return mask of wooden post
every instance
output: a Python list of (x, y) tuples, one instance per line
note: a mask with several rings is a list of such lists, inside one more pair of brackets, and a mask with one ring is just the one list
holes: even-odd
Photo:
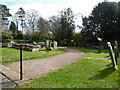
[(20, 44), (20, 80), (24, 79), (23, 78), (22, 67), (22, 44)]
[(116, 71), (116, 68), (117, 70), (116, 63), (114, 55), (113, 49), (110, 42), (107, 42), (107, 44), (109, 48), (109, 52), (113, 66), (113, 67)]

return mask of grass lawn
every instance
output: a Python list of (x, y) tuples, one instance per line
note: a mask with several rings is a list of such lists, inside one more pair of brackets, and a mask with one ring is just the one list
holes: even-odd
[(81, 59), (59, 70), (44, 76), (38, 79), (32, 81), (28, 86), (22, 88), (118, 88), (118, 71), (114, 71), (111, 67), (110, 65), (109, 67), (110, 62), (108, 61), (103, 60), (99, 60), (93, 59), (95, 60), (87, 59)]
[[(65, 67), (51, 73), (40, 78), (34, 80), (29, 84), (27, 86), (21, 87), (19, 88), (118, 88), (118, 70), (114, 71), (111, 65), (111, 61), (105, 60), (91, 59), (87, 59), (83, 58), (69, 65), (65, 66)], [(86, 54), (91, 57), (90, 54), (89, 55), (91, 49), (86, 48), (82, 48), (82, 52), (83, 50), (89, 53)], [(108, 54), (106, 52), (105, 55), (101, 56), (101, 58), (102, 58)], [(97, 53), (93, 53), (96, 58), (95, 54), (97, 55)], [(93, 49), (93, 52), (95, 52), (97, 51)], [(81, 48), (76, 48), (79, 49), (81, 50)], [(100, 53), (98, 56), (100, 57)]]
[[(40, 58), (51, 56), (61, 54), (65, 52), (63, 49), (58, 49), (60, 48), (56, 49), (52, 50), (53, 51), (48, 51), (43, 48), (41, 49), (40, 50), (40, 51), (33, 52), (29, 51), (24, 51), (23, 49), (23, 60), (31, 59)], [(1, 48), (0, 48), (2, 52), (2, 63), (13, 62), (14, 61), (18, 61), (19, 59), (19, 49), (11, 48), (7, 47), (3, 47)]]
[(100, 54), (99, 52), (98, 54), (98, 50), (97, 49), (93, 49), (84, 47), (70, 47), (72, 48), (80, 50), (86, 53), (87, 53), (87, 57), (91, 57), (102, 58), (111, 58), (107, 56), (109, 56), (109, 51), (107, 49), (103, 49)]

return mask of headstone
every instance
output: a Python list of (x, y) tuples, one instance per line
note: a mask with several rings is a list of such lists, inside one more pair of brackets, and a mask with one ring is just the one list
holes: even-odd
[(101, 53), (103, 47), (102, 44), (102, 39), (98, 37), (97, 40), (98, 40), (100, 45), (99, 45), (98, 49), (98, 53)]
[(58, 42), (54, 41), (53, 46), (54, 49), (57, 49), (57, 43)]
[(37, 51), (39, 51), (39, 48), (32, 48), (32, 52)]
[(49, 47), (51, 47), (52, 43), (53, 42), (49, 41)]
[(37, 45), (37, 43), (35, 42), (33, 42), (33, 45)]
[(46, 40), (46, 48), (49, 48), (49, 40)]
[(37, 46), (40, 50), (41, 46), (41, 45), (37, 45)]
[(107, 42), (107, 44), (109, 48), (109, 52), (113, 66), (113, 67), (116, 71), (116, 68), (117, 70), (116, 63), (113, 50), (112, 46), (110, 42)]
[(118, 45), (117, 41), (115, 41), (115, 42), (114, 50), (115, 54), (115, 59), (117, 65), (118, 63), (119, 54)]
[(12, 47), (14, 43), (15, 44), (17, 42), (11, 41), (7, 43), (7, 47)]
[(7, 47), (12, 47), (13, 44), (9, 42), (8, 41)]
[(41, 47), (45, 47), (45, 42), (38, 42), (39, 45), (41, 45)]

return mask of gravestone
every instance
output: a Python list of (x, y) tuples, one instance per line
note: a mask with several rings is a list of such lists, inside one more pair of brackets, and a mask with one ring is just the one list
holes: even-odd
[(45, 47), (45, 42), (38, 42), (38, 45), (41, 45), (41, 47)]
[(107, 42), (108, 48), (109, 48), (109, 52), (113, 66), (114, 69), (116, 70), (117, 69), (116, 64), (116, 63), (113, 50), (112, 46), (110, 42)]
[(49, 48), (49, 40), (46, 40), (46, 48)]
[(33, 42), (33, 45), (37, 45), (37, 43), (35, 42)]
[(51, 48), (52, 43), (49, 39), (49, 47)]
[(55, 40), (53, 43), (53, 48), (56, 49), (57, 49), (57, 42)]
[(7, 43), (7, 47), (12, 47), (14, 43), (15, 44), (17, 42), (11, 41)]
[(116, 64), (118, 64), (119, 52), (118, 48), (118, 44), (116, 40), (115, 42), (114, 51), (115, 52), (115, 56)]
[(102, 53), (101, 52), (103, 48), (102, 43), (102, 39), (98, 37), (97, 40), (98, 40), (100, 45), (99, 45), (98, 49), (98, 53)]

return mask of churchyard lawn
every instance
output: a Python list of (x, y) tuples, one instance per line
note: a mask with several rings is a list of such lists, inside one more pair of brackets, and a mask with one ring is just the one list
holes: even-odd
[[(26, 86), (19, 88), (118, 88), (118, 80), (119, 82), (118, 75), (118, 70), (114, 71), (112, 67), (111, 62), (110, 60), (105, 60), (93, 59), (89, 59), (83, 58), (69, 65), (65, 66), (65, 67), (51, 73), (40, 78), (34, 80)], [(76, 49), (78, 49), (87, 53), (87, 56), (91, 57), (104, 58), (108, 56), (109, 55), (107, 51), (108, 50), (103, 50), (102, 53), (98, 54), (97, 51), (97, 49), (93, 49), (77, 47)]]
[[(61, 54), (65, 52), (64, 50), (59, 48), (57, 49), (55, 49), (51, 51), (45, 50), (45, 48), (41, 48), (40, 51), (33, 52), (29, 51), (27, 51), (23, 50), (23, 60), (28, 60), (33, 59), (46, 57), (56, 55)], [(20, 54), (19, 56), (20, 50), (18, 49), (6, 47), (2, 47), (1, 46), (0, 51), (2, 51), (2, 63), (6, 63), (15, 61), (19, 61), (19, 58)]]

